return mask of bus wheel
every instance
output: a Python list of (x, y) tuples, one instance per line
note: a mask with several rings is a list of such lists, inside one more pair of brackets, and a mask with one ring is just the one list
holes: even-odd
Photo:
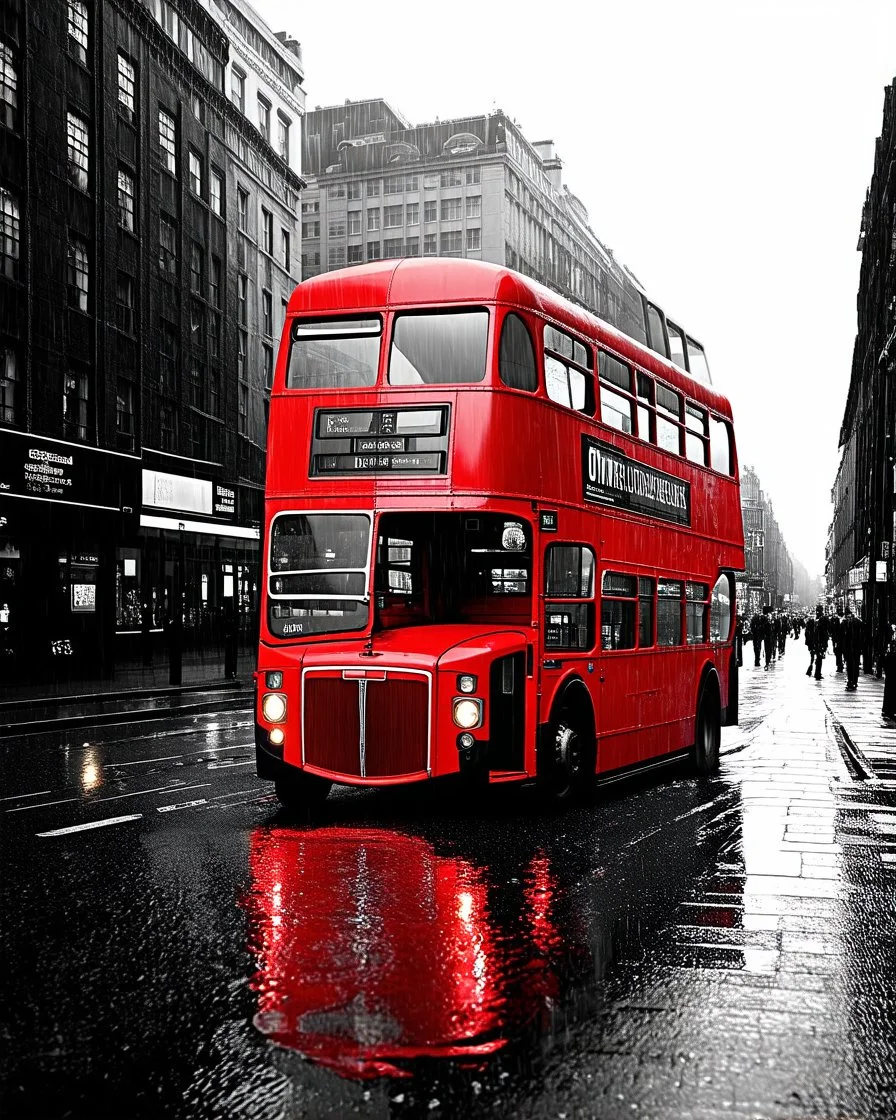
[(594, 771), (592, 746), (582, 720), (567, 708), (563, 708), (551, 723), (545, 743), (547, 754), (541, 780), (542, 790), (549, 800), (556, 803), (567, 803), (586, 793), (590, 787)]
[(694, 764), (697, 774), (701, 776), (706, 776), (716, 773), (719, 768), (721, 729), (721, 712), (719, 691), (717, 681), (714, 675), (710, 675), (702, 686), (695, 727)]
[(318, 776), (296, 771), (298, 772), (283, 774), (275, 780), (275, 791), (279, 800), (284, 807), (291, 810), (311, 810), (321, 805), (327, 798), (333, 783)]

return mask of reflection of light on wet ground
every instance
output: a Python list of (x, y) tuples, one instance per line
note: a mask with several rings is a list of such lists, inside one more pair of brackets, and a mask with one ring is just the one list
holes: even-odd
[(85, 753), (81, 763), (80, 782), (82, 793), (92, 792), (102, 784), (102, 766), (95, 747), (85, 744)]

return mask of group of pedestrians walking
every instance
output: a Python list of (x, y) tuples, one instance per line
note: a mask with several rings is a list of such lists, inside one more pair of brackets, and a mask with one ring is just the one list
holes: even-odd
[(798, 640), (801, 632), (805, 629), (805, 643), (810, 655), (810, 664), (805, 674), (822, 680), (822, 663), (827, 654), (829, 644), (836, 660), (836, 672), (846, 672), (846, 691), (857, 690), (859, 668), (863, 642), (863, 626), (850, 607), (827, 616), (823, 607), (817, 606), (814, 617), (803, 618), (799, 615), (776, 611), (766, 604), (761, 613), (755, 613), (744, 628), (743, 638), (752, 642), (754, 653), (754, 667), (759, 668), (762, 659), (766, 672), (785, 653), (787, 637), (791, 636)]

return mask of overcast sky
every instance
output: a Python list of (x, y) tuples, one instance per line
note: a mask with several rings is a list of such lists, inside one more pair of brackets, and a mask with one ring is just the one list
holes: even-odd
[(286, 30), (302, 43), (308, 108), (381, 96), (414, 124), (501, 109), (518, 122), (528, 140), (554, 139), (567, 186), (586, 204), (594, 232), (637, 275), (653, 299), (705, 344), (715, 385), (732, 401), (741, 463), (756, 468), (791, 551), (813, 575), (821, 574), (856, 325), (860, 218), (882, 122), (884, 88), (896, 76), (896, 0), (555, 0), (551, 2), (422, 4), (405, 0), (300, 4), (292, 0), (251, 0), (273, 30)]

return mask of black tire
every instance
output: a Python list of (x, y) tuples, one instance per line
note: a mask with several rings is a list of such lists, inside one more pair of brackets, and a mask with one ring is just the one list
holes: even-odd
[(544, 756), (539, 771), (539, 782), (543, 795), (549, 802), (560, 805), (569, 803), (584, 797), (594, 786), (594, 736), (579, 717), (569, 707), (562, 707), (551, 723), (543, 743)]
[(696, 773), (700, 776), (708, 776), (716, 773), (719, 767), (721, 732), (721, 712), (718, 685), (714, 677), (710, 676), (705, 680), (701, 690), (695, 725), (694, 766)]
[(332, 787), (332, 782), (318, 776), (297, 771), (283, 774), (275, 780), (275, 792), (284, 808), (294, 811), (310, 811), (321, 806), (326, 799)]

